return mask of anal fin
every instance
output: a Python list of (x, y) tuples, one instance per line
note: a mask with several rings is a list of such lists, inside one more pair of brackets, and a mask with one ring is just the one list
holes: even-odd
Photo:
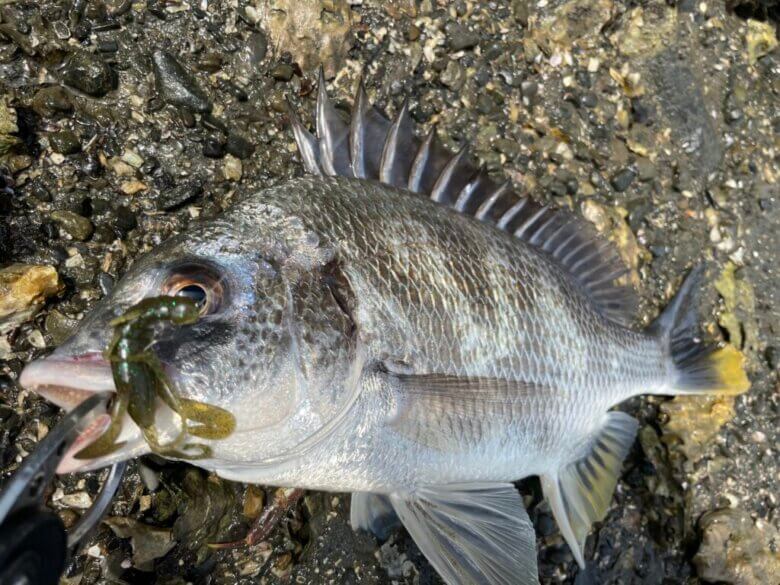
[(519, 494), (512, 484), (488, 483), (452, 484), (419, 488), (408, 494), (391, 494), (390, 499), (401, 520), (420, 549), (448, 585), (538, 585), (538, 576), (535, 533)]
[(380, 540), (385, 540), (400, 523), (388, 496), (364, 492), (354, 492), (351, 497), (350, 510), (350, 523), (353, 530), (364, 530), (372, 533)]
[(636, 435), (638, 424), (635, 419), (622, 412), (608, 412), (602, 425), (593, 435), (580, 456), (553, 474), (542, 475), (541, 480), (543, 489), (562, 533), (580, 567), (585, 567), (583, 552), (585, 541), (593, 522), (601, 521), (606, 516), (621, 470), (623, 460), (628, 453)]

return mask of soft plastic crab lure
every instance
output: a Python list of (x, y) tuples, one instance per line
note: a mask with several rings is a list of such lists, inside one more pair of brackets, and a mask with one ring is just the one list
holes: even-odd
[[(211, 456), (211, 450), (207, 445), (185, 442), (188, 436), (214, 440), (226, 438), (235, 430), (235, 417), (224, 409), (178, 396), (152, 348), (162, 323), (180, 326), (194, 323), (200, 317), (198, 305), (189, 298), (162, 296), (142, 300), (110, 323), (114, 328), (113, 338), (104, 355), (111, 364), (116, 393), (110, 409), (111, 423), (105, 433), (96, 441), (79, 452), (77, 458), (88, 459), (106, 455), (121, 447), (123, 443), (117, 441), (122, 429), (122, 422), (125, 412), (139, 426), (152, 450), (159, 454), (182, 459), (201, 459)], [(178, 434), (173, 440), (161, 444), (155, 425), (155, 416), (158, 398), (177, 414), (180, 426)]]

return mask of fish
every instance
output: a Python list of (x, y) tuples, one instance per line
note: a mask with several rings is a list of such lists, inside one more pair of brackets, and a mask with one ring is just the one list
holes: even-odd
[[(112, 339), (110, 323), (144, 298), (181, 295), (198, 303), (198, 321), (159, 331), (152, 348), (179, 397), (224, 409), (235, 418), (230, 435), (201, 440), (208, 455), (191, 462), (230, 481), (351, 493), (350, 524), (382, 537), (401, 523), (447, 584), (538, 584), (535, 531), (514, 482), (537, 475), (562, 535), (578, 564), (585, 567), (584, 544), (593, 524), (604, 519), (639, 424), (616, 406), (636, 395), (739, 394), (750, 388), (742, 354), (735, 347), (702, 342), (697, 319), (698, 293), (706, 288), (704, 266), (694, 267), (660, 316), (645, 330), (636, 328), (636, 296), (622, 278), (627, 270), (614, 246), (574, 212), (538, 203), (515, 192), (510, 182), (498, 183), (473, 162), (466, 147), (453, 154), (442, 145), (433, 131), (419, 138), (406, 101), (392, 120), (370, 103), (361, 82), (348, 120), (333, 106), (321, 75), (312, 133), (291, 109), (289, 119), (305, 173), (284, 183), (244, 196), (220, 216), (197, 223), (138, 259), (81, 323), (73, 336), (50, 355), (25, 366), (19, 384), (70, 410), (95, 391), (115, 391), (111, 369), (102, 352)], [(139, 427), (125, 413), (117, 451), (89, 459), (66, 453), (59, 472), (94, 469), (151, 452)], [(175, 415), (160, 404), (154, 421), (161, 441), (176, 435)], [(71, 451), (82, 451), (110, 426), (109, 415), (101, 415)]]

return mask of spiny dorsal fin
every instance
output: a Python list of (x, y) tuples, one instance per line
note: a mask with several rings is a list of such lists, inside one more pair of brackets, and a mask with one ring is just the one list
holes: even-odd
[(466, 145), (454, 156), (439, 141), (433, 131), (422, 140), (416, 137), (406, 101), (393, 122), (369, 102), (361, 81), (359, 85), (349, 126), (340, 116), (328, 98), (321, 71), (315, 116), (316, 137), (304, 129), (295, 115), (291, 114), (293, 132), (307, 172), (322, 175), (336, 175), (374, 180), (413, 191), (510, 233), (553, 257), (568, 271), (605, 317), (622, 324), (632, 323), (636, 303), (633, 291), (628, 287), (617, 285), (615, 280), (626, 273), (626, 268), (613, 246), (598, 235), (594, 227), (566, 210), (545, 206), (513, 192), (509, 183), (498, 184), (491, 180), (485, 170), (472, 164)]
[(580, 456), (553, 474), (543, 475), (541, 479), (543, 490), (562, 533), (580, 567), (584, 568), (583, 548), (592, 523), (603, 520), (609, 508), (623, 462), (634, 440), (638, 426), (637, 421), (625, 413), (613, 411), (608, 413), (601, 427), (593, 435)]

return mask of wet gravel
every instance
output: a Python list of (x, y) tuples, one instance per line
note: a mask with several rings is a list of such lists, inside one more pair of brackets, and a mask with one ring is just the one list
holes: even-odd
[[(9, 313), (0, 302), (0, 472), (5, 480), (58, 418), (57, 409), (19, 390), (14, 382), (24, 364), (58, 345), (136, 257), (198, 218), (217, 215), (239, 196), (301, 174), (287, 115), (287, 98), (310, 122), (318, 64), (323, 63), (334, 99), (347, 107), (361, 74), (373, 102), (393, 114), (408, 97), (411, 114), (423, 131), (433, 126), (453, 151), (469, 141), (480, 163), (538, 199), (576, 208), (617, 243), (643, 301), (638, 323), (646, 323), (664, 306), (691, 264), (707, 261), (712, 283), (700, 310), (710, 336), (737, 344), (748, 356), (753, 389), (734, 400), (639, 398), (623, 406), (641, 421), (640, 437), (629, 456), (609, 516), (587, 540), (588, 569), (580, 572), (563, 542), (534, 478), (520, 483), (539, 537), (540, 570), (543, 583), (768, 583), (780, 573), (778, 550), (780, 308), (777, 252), (780, 248), (780, 52), (777, 47), (776, 3), (642, 2), (567, 0), (466, 2), (321, 0), (308, 3), (247, 1), (0, 1), (0, 275), (12, 264), (56, 267), (58, 284), (37, 291), (18, 288)], [(69, 570), (65, 583), (146, 582), (169, 583), (439, 583), (438, 578), (402, 529), (383, 544), (349, 530), (346, 495), (309, 494), (264, 544), (216, 551), (207, 544), (241, 538), (272, 492), (222, 481), (189, 467), (150, 459), (134, 464), (111, 514)], [(52, 495), (52, 506), (70, 524), (97, 489), (97, 476), (61, 478)]]

